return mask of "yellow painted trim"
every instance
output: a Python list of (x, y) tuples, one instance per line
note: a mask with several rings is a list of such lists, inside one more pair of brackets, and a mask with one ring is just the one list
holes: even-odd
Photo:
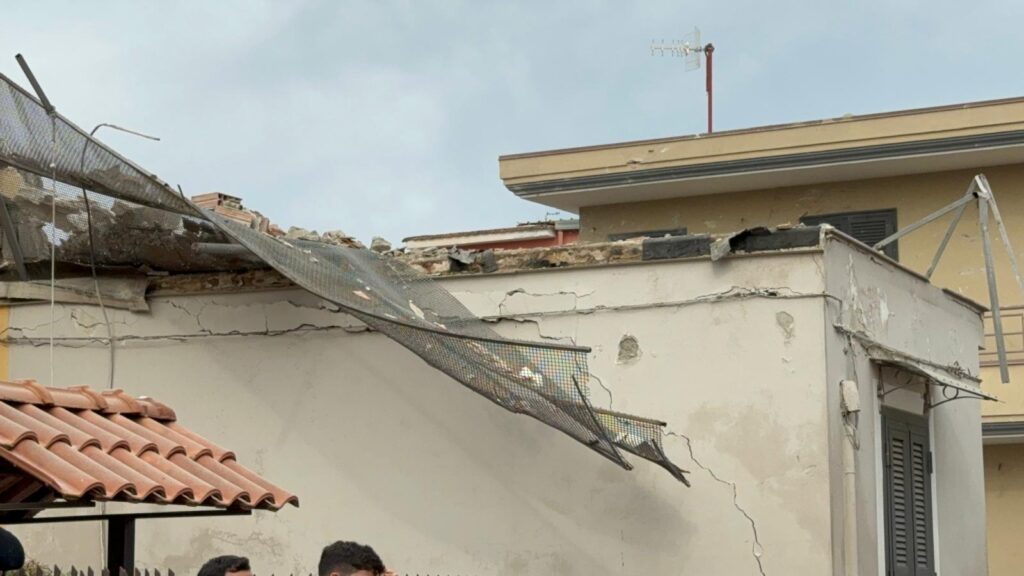
[(953, 106), (868, 115), (691, 136), (503, 156), (499, 158), (499, 173), (506, 186), (550, 180), (629, 172), (641, 169), (676, 167), (803, 153), (841, 150), (847, 148), (925, 141), (945, 138), (990, 134), (1024, 129), (1024, 99), (1019, 98)]

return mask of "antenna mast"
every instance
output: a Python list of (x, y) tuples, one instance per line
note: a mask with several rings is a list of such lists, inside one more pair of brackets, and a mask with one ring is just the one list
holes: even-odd
[(710, 43), (702, 46), (699, 28), (695, 27), (692, 33), (688, 34), (683, 40), (665, 41), (651, 41), (651, 52), (652, 56), (656, 54), (662, 56), (668, 55), (684, 58), (684, 62), (686, 71), (700, 69), (700, 55), (703, 54), (706, 61), (707, 124), (707, 134), (713, 133), (713, 58), (714, 46)]

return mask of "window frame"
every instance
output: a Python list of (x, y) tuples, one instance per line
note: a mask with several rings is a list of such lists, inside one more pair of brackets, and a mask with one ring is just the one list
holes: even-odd
[[(884, 530), (884, 547), (886, 572), (887, 576), (932, 576), (935, 572), (936, 557), (935, 550), (935, 502), (933, 480), (934, 472), (929, 417), (882, 405), (881, 411)], [(909, 563), (901, 565), (895, 564), (895, 548), (893, 487), (897, 478), (893, 473), (892, 452), (894, 434), (903, 434), (906, 441), (904, 455), (905, 466), (903, 471), (905, 524), (910, 530), (907, 543)], [(920, 488), (924, 493), (922, 497), (924, 517), (923, 523), (923, 538), (926, 545), (925, 564), (918, 564), (917, 548), (921, 537), (915, 531), (917, 511), (914, 507), (915, 486), (912, 480), (913, 450), (915, 441), (923, 445), (924, 475)]]

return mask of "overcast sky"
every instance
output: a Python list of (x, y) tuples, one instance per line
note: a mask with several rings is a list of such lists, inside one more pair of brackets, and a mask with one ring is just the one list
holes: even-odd
[(1023, 95), (1024, 2), (761, 0), (707, 2), (671, 1), (488, 2), (483, 0), (394, 2), (380, 0), (316, 2), (10, 2), (3, 6), (0, 71), (22, 82), (13, 54), (24, 52), (57, 109), (87, 129), (100, 122), (113, 122), (162, 137), (158, 144), (107, 131), (102, 139), (190, 195), (214, 190), (236, 195), (280, 225), (343, 230), (363, 240), (379, 234), (395, 242), (412, 235), (501, 226), (544, 218), (548, 208), (516, 199), (498, 179), (498, 155), (693, 133), (705, 129), (703, 72), (684, 72), (682, 60), (650, 56), (650, 39), (680, 37), (696, 25), (715, 46), (716, 129), (725, 129)]

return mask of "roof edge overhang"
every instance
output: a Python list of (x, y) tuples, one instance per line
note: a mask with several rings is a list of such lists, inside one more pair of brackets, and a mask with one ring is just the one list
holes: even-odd
[(530, 241), (550, 239), (557, 237), (555, 225), (543, 225), (478, 231), (474, 232), (454, 233), (404, 238), (403, 242), (406, 248), (415, 249), (463, 245), (467, 246), (500, 242)]
[(886, 177), (1002, 165), (1024, 162), (1024, 128), (1006, 131), (927, 139), (788, 154), (766, 155), (741, 159), (651, 168), (636, 164), (623, 170), (608, 169), (600, 173), (527, 181), (505, 180), (506, 187), (518, 196), (541, 204), (572, 212), (590, 206), (725, 193), (790, 186)]
[(682, 136), (651, 138), (608, 144), (569, 147), (532, 152), (505, 154), (499, 156), (499, 160), (511, 160), (578, 152), (596, 151), (627, 146), (645, 146), (674, 143), (686, 140), (697, 140), (727, 136), (746, 135), (804, 128), (817, 128), (845, 123), (873, 121), (889, 121), (901, 117), (918, 117), (928, 114), (958, 112), (974, 109), (990, 109), (1001, 106), (1024, 105), (1024, 96), (1017, 96), (952, 104), (940, 105), (864, 114), (850, 115), (806, 121), (771, 124), (752, 127), (717, 131), (713, 133), (700, 133)]
[(994, 422), (983, 422), (982, 427), (982, 436), (984, 444), (993, 444), (1024, 443), (1024, 421), (998, 421)]

